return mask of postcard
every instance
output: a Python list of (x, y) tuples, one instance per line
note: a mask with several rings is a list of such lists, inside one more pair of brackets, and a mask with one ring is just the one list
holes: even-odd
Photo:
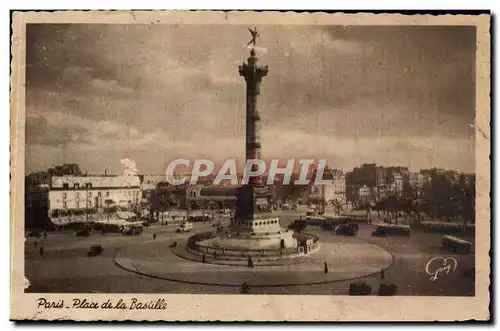
[(460, 321), (489, 319), (490, 286), (490, 15), (462, 15), (348, 14), (336, 13), (168, 11), (15, 12), (12, 19), (11, 108), (11, 319), (16, 320), (134, 321)]

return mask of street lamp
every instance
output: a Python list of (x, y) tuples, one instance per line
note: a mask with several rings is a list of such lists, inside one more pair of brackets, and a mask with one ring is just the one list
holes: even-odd
[(88, 223), (88, 186), (85, 182), (84, 186), (85, 185), (85, 215), (86, 223)]
[(214, 219), (214, 215), (215, 203), (213, 195), (211, 197), (210, 209), (211, 207), (211, 220), (213, 223)]

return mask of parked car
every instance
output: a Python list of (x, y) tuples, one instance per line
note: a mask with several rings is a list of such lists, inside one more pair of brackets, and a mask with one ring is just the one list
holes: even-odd
[(367, 295), (371, 294), (371, 290), (372, 290), (371, 286), (365, 282), (361, 281), (356, 281), (358, 282), (351, 283), (349, 286), (349, 294), (352, 295)]
[(93, 257), (99, 255), (101, 252), (102, 254), (103, 249), (101, 245), (92, 245), (89, 250), (87, 254), (89, 257)]
[(384, 282), (386, 283), (381, 283), (377, 294), (380, 296), (391, 296), (396, 294), (398, 286), (391, 282)]
[(85, 229), (81, 229), (77, 230), (76, 235), (77, 236), (84, 236), (86, 237), (90, 235), (90, 230), (87, 228), (83, 228)]
[(183, 222), (177, 229), (176, 231), (179, 233), (190, 232), (193, 228), (193, 224), (189, 222)]
[(143, 226), (138, 224), (138, 225), (131, 226), (127, 226), (122, 229), (122, 235), (131, 235), (133, 236), (141, 234), (143, 231)]
[(340, 224), (342, 225), (338, 225), (335, 229), (335, 233), (341, 235), (350, 236), (354, 236), (357, 234), (359, 227), (359, 225), (355, 224)]

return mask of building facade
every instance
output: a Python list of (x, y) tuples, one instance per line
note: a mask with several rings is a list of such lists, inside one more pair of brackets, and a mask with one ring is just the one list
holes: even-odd
[(402, 174), (398, 173), (394, 173), (392, 174), (393, 180), (391, 186), (391, 190), (393, 194), (398, 195), (402, 195), (403, 191), (403, 187), (404, 179)]
[(423, 187), (424, 183), (424, 177), (422, 173), (418, 172), (416, 173), (410, 173), (409, 177), (409, 181), (410, 187), (412, 187), (414, 189), (419, 190)]
[(139, 205), (142, 198), (141, 184), (139, 176), (52, 176), (48, 198), (49, 200), (49, 216), (56, 217), (61, 214), (70, 214), (81, 211), (94, 212), (100, 212), (106, 207), (116, 206), (124, 209), (128, 209)]
[(37, 228), (44, 227), (49, 224), (48, 213), (48, 202), (49, 186), (45, 184), (34, 186), (27, 186), (25, 189), (25, 224), (26, 228)]
[(382, 166), (378, 166), (376, 169), (376, 183), (377, 187), (385, 187), (387, 183), (387, 169)]
[(365, 185), (358, 189), (358, 194), (360, 202), (361, 202), (365, 205), (369, 204), (373, 199), (374, 201), (373, 193), (373, 189)]
[(328, 179), (332, 180), (332, 184), (322, 185), (311, 185), (310, 190), (310, 198), (314, 200), (322, 200), (327, 203), (333, 201), (338, 201), (344, 203), (347, 201), (346, 196), (346, 178), (343, 172), (336, 170), (332, 170)]

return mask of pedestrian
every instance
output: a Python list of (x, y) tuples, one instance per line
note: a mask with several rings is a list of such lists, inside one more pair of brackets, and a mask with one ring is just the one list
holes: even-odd
[(326, 260), (324, 263), (324, 273), (327, 274), (328, 272), (328, 266)]
[(39, 252), (42, 257), (44, 253), (44, 247), (42, 246), (40, 246)]
[(254, 266), (253, 261), (251, 257), (248, 257), (248, 267), (250, 268), (254, 268)]
[(43, 234), (44, 238), (48, 237), (47, 236), (47, 231), (45, 230)]
[(381, 279), (385, 279), (385, 270), (383, 267), (381, 270), (380, 277), (381, 275)]
[(38, 246), (38, 238), (36, 238), (34, 242), (34, 245), (36, 249)]
[(156, 240), (156, 233), (153, 233), (153, 240)]
[(217, 255), (215, 250), (213, 253), (213, 258), (216, 259)]
[(205, 263), (205, 258), (206, 260), (204, 253), (202, 256), (202, 263)]
[(249, 289), (249, 287), (245, 281), (242, 285), (241, 290), (241, 291), (243, 294), (247, 294)]

